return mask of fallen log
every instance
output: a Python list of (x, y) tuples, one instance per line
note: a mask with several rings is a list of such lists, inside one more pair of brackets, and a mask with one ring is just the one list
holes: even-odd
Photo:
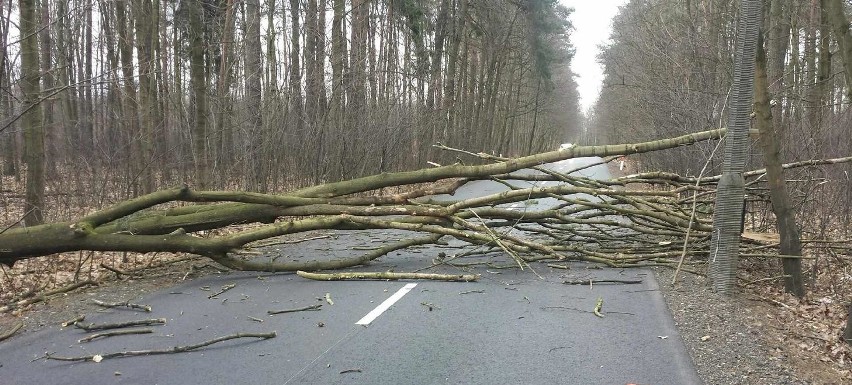
[[(119, 203), (76, 220), (23, 228), (10, 228), (0, 234), (0, 263), (11, 265), (23, 259), (70, 251), (176, 252), (204, 256), (230, 269), (265, 271), (308, 271), (331, 270), (361, 265), (395, 251), (431, 244), (445, 244), (450, 237), (478, 247), (479, 253), (500, 252), (522, 269), (535, 261), (583, 260), (611, 266), (670, 265), (671, 260), (680, 256), (701, 257), (708, 254), (712, 211), (713, 177), (706, 183), (666, 173), (639, 174), (610, 181), (600, 181), (548, 170), (541, 164), (583, 156), (606, 156), (641, 153), (718, 139), (725, 130), (712, 130), (679, 137), (635, 144), (576, 147), (513, 159), (444, 148), (489, 164), (456, 164), (426, 169), (377, 175), (304, 188), (279, 195), (232, 191), (201, 191), (183, 187), (155, 192)], [(353, 247), (353, 255), (336, 259), (300, 260), (282, 255), (271, 257), (262, 244), (288, 244), (271, 238), (316, 230), (371, 231), (388, 229), (411, 231), (411, 238), (396, 240), (363, 253)], [(451, 195), (467, 181), (490, 180), (504, 184), (508, 191), (460, 200)], [(383, 193), (385, 187), (431, 183), (403, 194)], [(654, 190), (625, 188), (635, 183), (646, 183), (651, 180), (664, 181)], [(255, 223), (218, 235), (197, 235), (198, 231), (226, 228)], [(846, 161), (846, 157), (832, 160), (801, 162), (793, 165), (831, 164)], [(518, 186), (521, 181), (558, 181), (555, 185)], [(540, 208), (534, 203), (541, 198), (558, 202), (555, 206)], [(161, 205), (184, 201), (188, 205), (163, 209)], [(517, 173), (523, 169), (538, 170), (540, 174)]]

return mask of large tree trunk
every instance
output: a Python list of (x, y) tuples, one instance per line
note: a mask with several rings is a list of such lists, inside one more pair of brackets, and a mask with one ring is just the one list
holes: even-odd
[[(226, 266), (240, 269), (279, 270), (331, 268), (341, 264), (277, 263), (273, 261), (247, 261), (230, 255), (249, 243), (275, 236), (317, 229), (357, 229), (390, 228), (428, 233), (429, 237), (405, 241), (382, 249), (383, 253), (408, 245), (437, 241), (432, 236), (447, 235), (479, 244), (494, 245), (495, 235), (481, 225), (466, 221), (482, 218), (510, 223), (526, 218), (534, 220), (566, 220), (565, 214), (550, 209), (535, 213), (496, 208), (496, 204), (516, 202), (543, 197), (582, 193), (599, 197), (612, 196), (666, 196), (674, 198), (676, 193), (618, 190), (590, 180), (579, 180), (558, 174), (558, 179), (575, 184), (517, 190), (454, 202), (411, 201), (426, 195), (452, 193), (463, 181), (456, 180), (437, 188), (422, 188), (411, 193), (364, 197), (350, 195), (389, 187), (459, 178), (492, 178), (515, 179), (507, 173), (573, 157), (629, 154), (675, 147), (720, 137), (725, 130), (713, 130), (669, 139), (633, 144), (573, 148), (514, 159), (497, 159), (482, 155), (480, 158), (499, 162), (482, 165), (455, 165), (398, 173), (388, 173), (305, 188), (281, 195), (218, 191), (197, 191), (186, 188), (160, 191), (123, 202), (75, 221), (12, 229), (0, 233), (0, 263), (11, 265), (21, 259), (67, 251), (86, 250), (150, 252), (159, 251), (184, 252), (207, 256)], [(575, 213), (609, 209), (650, 217), (659, 225), (667, 224), (675, 229), (687, 227), (690, 219), (669, 209), (663, 213), (643, 212), (628, 207), (615, 209), (607, 200), (594, 201), (565, 199), (578, 206)], [(515, 252), (534, 250), (552, 257), (559, 257), (552, 247), (503, 234), (499, 244)], [(187, 233), (253, 222), (268, 223), (262, 226), (218, 237), (197, 237)], [(176, 201), (195, 202), (223, 201), (232, 203), (193, 205), (160, 211), (149, 209), (160, 204)], [(695, 223), (692, 227), (709, 232), (707, 224)], [(585, 220), (607, 214), (592, 214)], [(362, 258), (345, 263), (363, 263)], [(281, 216), (289, 219), (275, 223)], [(597, 258), (593, 252), (586, 255)]]
[[(143, 162), (138, 156), (140, 152), (136, 150), (137, 143), (134, 139), (139, 129), (139, 123), (137, 109), (137, 99), (134, 73), (133, 68), (133, 49), (132, 18), (128, 16), (126, 2), (115, 2), (116, 20), (116, 25), (119, 41), (119, 53), (121, 65), (123, 89), (121, 95), (121, 113), (123, 125), (122, 130), (125, 140), (123, 144), (129, 147), (131, 155), (127, 158), (133, 162), (128, 167), (128, 175), (138, 175), (138, 168)], [(132, 194), (136, 194), (134, 182)]]
[(845, 94), (848, 102), (852, 101), (852, 31), (850, 31), (850, 24), (844, 10), (844, 5), (842, 0), (824, 0), (825, 14), (828, 18), (827, 22), (830, 24), (839, 48), (839, 53), (841, 56), (844, 67), (844, 72), (846, 83), (846, 90)]
[[(780, 237), (780, 254), (787, 256), (802, 256), (801, 244), (795, 218), (789, 194), (786, 188), (780, 153), (780, 146), (777, 133), (774, 128), (768, 89), (766, 56), (763, 46), (759, 42), (755, 70), (755, 105), (756, 123), (760, 136), (760, 141), (767, 172), (767, 180), (770, 191), (772, 209), (777, 221), (777, 227)], [(804, 290), (800, 258), (782, 258), (785, 287), (786, 291), (799, 297), (804, 296)]]
[[(0, 129), (0, 148), (2, 148), (2, 158), (3, 166), (0, 172), (4, 176), (18, 175), (17, 164), (17, 147), (15, 141), (15, 130), (4, 130)], [(8, 46), (7, 42), (9, 27), (12, 20), (8, 17), (3, 17), (0, 21), (0, 57), (7, 57)], [(5, 121), (11, 118), (14, 110), (9, 93), (0, 93), (0, 120)], [(6, 60), (0, 60), (0, 89), (9, 89), (11, 83), (10, 72)], [(6, 2), (0, 1), (0, 15), (4, 16), (10, 11), (11, 2), (7, 8)]]
[(246, 88), (245, 109), (248, 115), (246, 131), (249, 135), (246, 140), (250, 143), (245, 154), (246, 162), (245, 174), (249, 179), (246, 184), (249, 189), (255, 191), (267, 191), (268, 172), (269, 167), (264, 165), (262, 158), (269, 155), (264, 152), (263, 112), (261, 80), (263, 72), (262, 61), (262, 53), (260, 37), (260, 8), (258, 0), (250, 0), (246, 2), (246, 19), (245, 34), (246, 41), (245, 56), (245, 80)]
[(154, 36), (154, 17), (152, 0), (135, 0), (134, 11), (136, 22), (136, 46), (139, 65), (139, 108), (140, 112), (139, 153), (139, 158), (142, 162), (139, 176), (142, 193), (151, 193), (154, 189), (154, 174), (152, 170), (154, 153), (156, 101), (157, 97), (156, 76), (154, 72), (153, 54)]
[(38, 38), (38, 21), (35, 0), (19, 0), (21, 42), (21, 88), (23, 95), (23, 106), (25, 110), (21, 120), (24, 132), (25, 154), (25, 162), (27, 166), (26, 194), (24, 223), (28, 226), (40, 225), (43, 221), (45, 185), (44, 164), (44, 134), (42, 120), (39, 53)]
[[(57, 175), (56, 163), (60, 161), (60, 147), (59, 149), (60, 138), (59, 133), (55, 124), (56, 119), (55, 112), (56, 103), (53, 98), (47, 98), (40, 103), (42, 103), (45, 151), (45, 161), (46, 175), (48, 179), (56, 179)], [(53, 43), (51, 33), (52, 22), (51, 17), (50, 2), (46, 0), (42, 0), (40, 6), (42, 26), (39, 35), (40, 43), (42, 84), (43, 90), (53, 90), (55, 86), (55, 80), (53, 68)]]
[(196, 0), (187, 0), (189, 17), (190, 65), (190, 86), (193, 102), (192, 137), (196, 184), (203, 188), (210, 183), (210, 173), (208, 157), (207, 101), (207, 83), (205, 57), (205, 42), (201, 0)]

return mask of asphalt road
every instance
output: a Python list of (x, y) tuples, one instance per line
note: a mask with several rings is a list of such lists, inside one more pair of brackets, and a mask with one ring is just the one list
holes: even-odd
[[(153, 306), (151, 314), (127, 310), (114, 310), (88, 315), (87, 322), (111, 322), (164, 317), (167, 324), (153, 327), (154, 334), (112, 337), (79, 344), (77, 340), (89, 334), (72, 328), (62, 329), (57, 325), (0, 343), (0, 385), (35, 384), (539, 384), (689, 384), (700, 382), (650, 271), (605, 269), (583, 263), (571, 263), (569, 271), (533, 264), (534, 272), (480, 265), (469, 268), (483, 279), (469, 283), (425, 282), (316, 282), (290, 274), (231, 273), (197, 279), (133, 301)], [(332, 237), (286, 246), (279, 254), (306, 259), (339, 257), (409, 235), (400, 230), (377, 233), (334, 233)], [(101, 362), (64, 362), (40, 359), (47, 351), (60, 357), (145, 349), (157, 349), (192, 344), (235, 333), (277, 331), (277, 337), (269, 340), (236, 339), (187, 353), (109, 359)], [(455, 248), (430, 246), (401, 252), (351, 271), (412, 271), (426, 267), (438, 252), (452, 253)], [(606, 279), (641, 279), (641, 284), (565, 285), (563, 280)], [(478, 181), (464, 188), (455, 198), (486, 193), (499, 187)], [(291, 309), (321, 303), (321, 310), (269, 315), (268, 310)], [(475, 260), (506, 264), (505, 256), (485, 255)], [(599, 299), (603, 301), (603, 319), (591, 313)], [(214, 298), (207, 298), (226, 284), (235, 287)], [(456, 268), (438, 267), (429, 272), (460, 273)], [(572, 168), (588, 159), (552, 166)], [(397, 300), (382, 313), (381, 305), (393, 297)], [(605, 176), (606, 168), (597, 168), (595, 176)]]

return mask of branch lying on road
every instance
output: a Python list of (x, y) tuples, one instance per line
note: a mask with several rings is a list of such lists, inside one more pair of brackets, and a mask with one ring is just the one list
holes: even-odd
[(177, 346), (165, 349), (157, 350), (148, 350), (128, 351), (82, 356), (69, 357), (59, 356), (55, 356), (51, 354), (45, 354), (46, 359), (65, 361), (88, 361), (99, 362), (104, 359), (124, 357), (180, 353), (192, 351), (217, 343), (240, 338), (253, 338), (268, 339), (276, 337), (276, 331), (268, 333), (240, 333), (217, 338), (207, 341), (192, 345), (182, 346)]
[(18, 321), (10, 330), (0, 333), (0, 341), (2, 341), (9, 338), (13, 335), (23, 327), (23, 322)]
[(572, 285), (598, 284), (603, 283), (628, 284), (638, 284), (643, 283), (641, 279), (632, 280), (612, 279), (586, 279), (584, 280), (567, 280), (562, 282), (563, 284)]
[(113, 329), (136, 326), (147, 325), (145, 326), (165, 324), (167, 319), (163, 318), (159, 318), (155, 319), (138, 320), (115, 323), (110, 323), (98, 324), (90, 323), (87, 325), (80, 324), (79, 322), (74, 324), (76, 327), (84, 330), (89, 331), (109, 329)]
[(128, 330), (121, 330), (98, 333), (96, 333), (78, 340), (78, 343), (88, 342), (95, 339), (100, 338), (104, 338), (114, 336), (126, 335), (145, 334), (153, 333), (153, 329), (130, 329)]
[(151, 312), (152, 308), (148, 305), (143, 305), (132, 303), (128, 301), (120, 302), (106, 302), (95, 299), (90, 300), (95, 304), (102, 307), (109, 308), (123, 307), (140, 310), (147, 312)]
[(413, 273), (379, 272), (353, 272), (331, 273), (313, 273), (302, 271), (297, 271), (298, 275), (304, 278), (322, 281), (349, 280), (390, 280), (411, 279), (434, 280), (463, 282), (478, 281), (479, 275), (473, 274), (463, 274), (459, 275), (447, 274)]
[[(532, 262), (580, 260), (615, 267), (660, 266), (675, 268), (678, 256), (703, 260), (710, 253), (715, 182), (693, 183), (674, 174), (645, 173), (610, 181), (600, 181), (547, 169), (543, 164), (579, 157), (633, 154), (688, 145), (698, 141), (719, 139), (726, 130), (713, 130), (678, 137), (633, 144), (577, 147), (511, 159), (449, 149), (478, 158), (473, 165), (458, 164), (419, 170), (381, 174), (346, 181), (323, 184), (278, 194), (231, 191), (196, 191), (186, 186), (157, 192), (131, 199), (72, 221), (11, 229), (0, 235), (0, 263), (10, 264), (27, 258), (77, 250), (187, 253), (206, 257), (230, 269), (274, 272), (335, 270), (364, 264), (397, 251), (424, 245), (445, 245), (454, 240), (483, 252), (504, 252), (516, 265), (526, 269)], [(401, 230), (411, 234), (408, 239), (390, 241), (374, 250), (356, 253), (340, 258), (300, 258), (267, 247), (320, 238), (302, 237), (296, 241), (269, 239), (317, 230), (358, 231)], [(455, 192), (464, 182), (485, 179), (507, 186), (508, 191), (477, 197), (454, 197)], [(408, 193), (390, 194), (385, 188), (422, 184)], [(530, 181), (553, 181), (557, 184), (525, 187), (515, 178)], [(334, 279), (403, 279), (407, 276), (359, 276)], [(202, 234), (198, 232), (225, 228), (229, 230)], [(632, 187), (649, 182), (655, 188)], [(163, 208), (157, 206), (181, 203), (179, 207)], [(847, 161), (842, 157), (822, 163)], [(457, 260), (445, 264), (458, 265), (465, 263)], [(528, 176), (528, 169), (537, 170), (537, 174)], [(547, 200), (548, 205), (539, 205), (538, 200)], [(116, 270), (116, 274), (132, 273)]]
[(267, 314), (272, 315), (279, 314), (296, 312), (305, 311), (318, 311), (322, 308), (322, 304), (313, 305), (297, 308), (291, 309), (277, 310), (273, 310), (267, 311)]

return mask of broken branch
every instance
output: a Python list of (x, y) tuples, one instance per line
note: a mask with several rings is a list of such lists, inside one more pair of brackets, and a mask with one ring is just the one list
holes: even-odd
[(130, 301), (118, 302), (106, 302), (95, 299), (91, 299), (93, 303), (99, 306), (107, 308), (126, 307), (131, 309), (135, 309), (140, 310), (147, 312), (151, 312), (152, 308), (148, 305), (141, 305), (128, 302)]
[(130, 329), (128, 330), (121, 330), (96, 333), (78, 340), (78, 343), (88, 342), (95, 339), (100, 338), (104, 338), (114, 336), (125, 335), (142, 334), (146, 334), (153, 333), (153, 329)]
[(417, 273), (376, 272), (354, 272), (332, 273), (313, 273), (302, 271), (297, 271), (297, 275), (309, 279), (323, 281), (348, 280), (389, 280), (412, 279), (451, 281), (460, 281), (464, 282), (477, 281), (480, 276), (473, 274), (463, 274), (459, 275), (445, 274)]
[(87, 325), (83, 325), (79, 323), (76, 323), (75, 326), (81, 329), (88, 331), (100, 330), (109, 329), (113, 329), (136, 326), (147, 326), (165, 324), (167, 320), (164, 318), (154, 319), (138, 320), (115, 323), (108, 323), (100, 324), (90, 323)]
[(276, 337), (276, 331), (268, 333), (240, 333), (217, 338), (197, 344), (184, 346), (177, 346), (165, 349), (157, 350), (149, 350), (127, 351), (118, 352), (96, 355), (69, 357), (46, 355), (46, 359), (65, 361), (91, 361), (114, 358), (134, 356), (154, 355), (163, 354), (169, 354), (187, 352), (199, 349), (217, 343), (240, 338), (254, 338), (267, 339)]
[(0, 333), (0, 341), (2, 341), (9, 338), (17, 332), (23, 327), (23, 322), (18, 321), (12, 328), (5, 332)]
[(267, 311), (267, 314), (272, 315), (279, 314), (296, 312), (305, 311), (317, 311), (321, 310), (322, 304), (312, 305), (293, 309), (277, 310), (273, 310)]

